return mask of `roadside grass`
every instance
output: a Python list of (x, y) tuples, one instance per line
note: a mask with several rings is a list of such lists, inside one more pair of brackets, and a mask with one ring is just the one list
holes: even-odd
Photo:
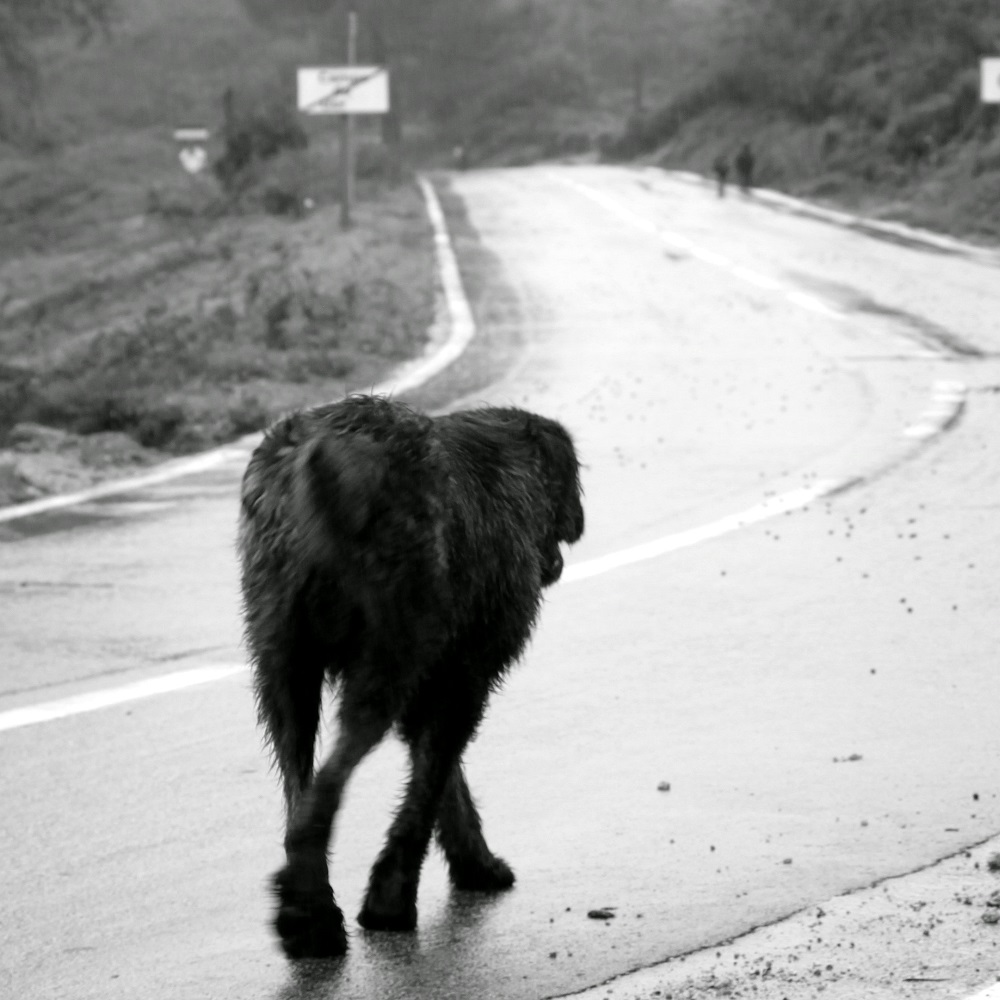
[(182, 227), (167, 240), (170, 224), (156, 223), (159, 242), (151, 239), (145, 255), (106, 256), (82, 283), (70, 270), (62, 287), (7, 308), (5, 336), (8, 356), (0, 380), (0, 445), (19, 423), (36, 423), (81, 434), (125, 432), (143, 446), (173, 453), (187, 453), (260, 428), (284, 409), (319, 402), (378, 382), (393, 365), (421, 351), (432, 319), (435, 280), (432, 236), (421, 196), (415, 186), (407, 183), (356, 205), (354, 228), (340, 231), (338, 206), (327, 205), (299, 220), (260, 215), (227, 220), (191, 236)]

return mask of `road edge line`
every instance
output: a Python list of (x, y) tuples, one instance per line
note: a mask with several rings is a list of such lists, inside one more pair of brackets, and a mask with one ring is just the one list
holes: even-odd
[(147, 678), (112, 688), (103, 688), (49, 701), (36, 703), (0, 712), (0, 733), (86, 713), (108, 707), (205, 684), (230, 677), (247, 669), (244, 664), (204, 664), (198, 667)]
[(567, 566), (561, 578), (562, 582), (571, 583), (590, 578), (613, 570), (645, 561), (707, 541), (777, 516), (803, 508), (810, 503), (843, 490), (845, 484), (842, 480), (820, 480), (811, 486), (797, 488), (769, 498), (739, 513), (725, 516), (707, 524), (673, 533), (624, 549)]
[[(593, 577), (633, 563), (647, 560), (700, 543), (797, 509), (842, 489), (845, 483), (835, 480), (825, 480), (808, 487), (798, 488), (767, 499), (742, 512), (727, 516), (702, 526), (673, 533), (655, 540), (568, 567), (562, 577), (562, 582), (573, 582)], [(242, 664), (205, 664), (198, 667), (149, 678), (112, 688), (105, 688), (20, 707), (0, 712), (0, 732), (56, 720), (152, 696), (224, 679), (246, 669)]]

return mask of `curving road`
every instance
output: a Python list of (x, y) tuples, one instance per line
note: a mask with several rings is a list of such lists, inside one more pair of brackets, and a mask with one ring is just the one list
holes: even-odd
[[(535, 642), (493, 707), (468, 763), (491, 842), (519, 874), (515, 890), (489, 902), (450, 893), (437, 855), (426, 863), (416, 936), (354, 933), (345, 961), (290, 969), (270, 936), (265, 876), (280, 863), (280, 795), (261, 752), (241, 658), (233, 538), (241, 454), (211, 471), (0, 526), (0, 994), (27, 998), (204, 997), (540, 998), (560, 995), (730, 937), (883, 877), (920, 868), (1000, 831), (1000, 671), (996, 670), (1000, 384), (997, 267), (978, 259), (879, 240), (648, 170), (548, 167), (456, 175), (447, 180), (458, 255), (478, 323), (476, 347), (415, 399), (523, 404), (564, 420), (585, 460), (588, 530), (550, 596)], [(402, 752), (388, 743), (358, 770), (338, 826), (333, 867), (337, 899), (353, 914), (402, 782)], [(208, 670), (196, 685), (83, 712), (78, 699), (188, 670)], [(71, 709), (43, 722), (15, 712), (58, 700)], [(472, 391), (477, 369), (499, 376)]]

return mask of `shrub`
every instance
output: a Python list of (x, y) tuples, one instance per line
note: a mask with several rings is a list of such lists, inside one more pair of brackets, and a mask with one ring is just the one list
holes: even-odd
[(227, 414), (230, 427), (233, 436), (240, 436), (262, 430), (267, 426), (271, 419), (271, 414), (257, 396), (250, 394), (241, 394), (236, 401), (228, 409)]
[(186, 416), (181, 406), (175, 403), (155, 405), (144, 412), (138, 412), (134, 427), (126, 428), (141, 445), (150, 448), (163, 449), (169, 446), (186, 420)]
[(228, 89), (224, 97), (225, 119), (224, 136), (225, 150), (213, 165), (213, 171), (224, 191), (233, 196), (249, 189), (257, 179), (260, 163), (277, 157), (283, 150), (300, 150), (308, 147), (308, 137), (301, 124), (293, 107), (285, 101), (267, 95), (248, 107), (237, 108), (235, 95)]

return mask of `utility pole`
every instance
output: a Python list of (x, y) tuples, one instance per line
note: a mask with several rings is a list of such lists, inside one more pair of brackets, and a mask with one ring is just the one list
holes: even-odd
[[(349, 229), (352, 223), (351, 212), (353, 198), (354, 164), (352, 114), (343, 114), (341, 122), (340, 153), (341, 181), (341, 229)], [(357, 33), (357, 14), (351, 10), (348, 14), (347, 45), (346, 62), (348, 66), (353, 66), (356, 61)]]

